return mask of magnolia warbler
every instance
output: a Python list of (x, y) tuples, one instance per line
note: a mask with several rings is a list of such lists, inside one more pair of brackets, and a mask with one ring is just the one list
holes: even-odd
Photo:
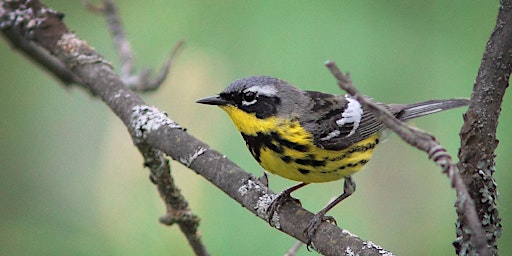
[[(370, 159), (376, 146), (379, 142), (380, 133), (385, 127), (373, 114), (356, 100), (348, 95), (336, 95), (313, 91), (303, 91), (279, 79), (266, 76), (255, 76), (234, 81), (227, 88), (217, 95), (198, 100), (197, 103), (217, 105), (227, 113), (244, 139), (248, 148), (255, 159), (265, 170), (291, 180), (303, 182), (283, 191), (270, 207), (269, 223), (280, 202), (290, 197), (290, 193), (310, 183), (328, 182), (344, 178), (344, 193), (337, 198), (316, 214), (305, 233), (310, 242), (321, 221), (334, 219), (324, 215), (333, 207), (355, 191), (355, 184), (350, 176), (360, 170)], [(448, 99), (446, 100), (433, 100), (411, 104), (392, 104), (376, 103), (391, 112), (399, 120), (404, 121), (445, 110), (468, 105), (469, 99)]]

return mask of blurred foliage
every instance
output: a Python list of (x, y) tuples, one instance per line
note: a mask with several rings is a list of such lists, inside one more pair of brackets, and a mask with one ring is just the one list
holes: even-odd
[[(262, 74), (280, 77), (304, 89), (341, 93), (323, 64), (326, 59), (335, 60), (342, 69), (350, 71), (354, 81), (361, 91), (385, 102), (412, 102), (434, 98), (469, 97), (485, 45), (494, 25), (498, 6), (497, 1), (255, 1), (143, 1), (124, 0), (118, 2), (124, 25), (138, 59), (138, 67), (159, 66), (177, 39), (186, 38), (188, 45), (178, 59), (165, 85), (158, 91), (143, 96), (148, 103), (168, 112), (170, 117), (188, 129), (190, 133), (224, 153), (236, 163), (257, 175), (262, 173), (227, 117), (220, 109), (193, 103), (198, 98), (215, 94), (236, 78)], [(0, 255), (191, 255), (192, 251), (177, 228), (162, 226), (157, 220), (166, 210), (142, 165), (142, 160), (124, 127), (102, 102), (76, 87), (65, 90), (56, 80), (1, 40), (0, 99), (0, 167)], [(331, 212), (341, 226), (400, 255), (453, 255), (455, 211), (453, 207), (455, 195), (447, 179), (423, 154), (392, 136), (383, 144), (365, 170), (355, 176), (359, 191)], [(173, 174), (195, 213), (202, 218), (200, 230), (211, 253), (215, 255), (281, 255), (294, 243), (293, 239), (271, 228), (199, 176), (177, 163), (173, 163)], [(512, 254), (512, 217), (511, 157), (511, 131), (506, 129), (512, 124), (511, 98), (509, 93), (505, 98), (499, 125), (496, 178), (501, 192), (500, 206), (504, 229), (500, 244), (502, 255)], [(103, 18), (87, 12), (80, 1), (49, 0), (42, 2), (64, 13), (68, 26), (118, 66), (118, 62)], [(457, 155), (463, 108), (414, 121), (416, 125), (433, 133), (452, 154)], [(309, 186), (296, 193), (306, 208), (314, 212), (332, 197), (341, 193), (342, 181)], [(269, 182), (275, 192), (294, 183), (272, 175)], [(300, 255), (315, 255), (302, 249)]]

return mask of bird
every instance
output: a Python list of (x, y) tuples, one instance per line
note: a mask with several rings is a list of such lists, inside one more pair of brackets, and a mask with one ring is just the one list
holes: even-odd
[[(370, 111), (357, 100), (349, 95), (340, 95), (308, 90), (302, 90), (281, 79), (268, 76), (253, 76), (235, 80), (219, 94), (197, 100), (197, 103), (217, 106), (226, 112), (243, 138), (247, 147), (254, 158), (266, 171), (300, 183), (282, 191), (269, 208), (269, 223), (280, 205), (291, 198), (291, 192), (312, 183), (321, 183), (344, 179), (343, 193), (315, 214), (304, 234), (307, 240), (308, 248), (319, 225), (325, 221), (335, 222), (334, 218), (325, 215), (329, 210), (352, 194), (356, 187), (352, 175), (360, 170), (370, 159), (376, 147), (381, 140), (385, 125)], [(469, 99), (459, 98), (440, 100), (431, 100), (410, 104), (386, 104), (378, 102), (369, 96), (364, 96), (392, 114), (399, 120), (404, 121), (450, 109), (469, 105)]]

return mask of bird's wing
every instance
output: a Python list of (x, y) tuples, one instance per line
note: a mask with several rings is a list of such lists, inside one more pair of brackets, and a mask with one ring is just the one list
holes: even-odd
[[(313, 138), (315, 145), (330, 150), (343, 150), (383, 129), (384, 125), (379, 121), (375, 117), (369, 110), (361, 106), (358, 101), (349, 97), (341, 95), (335, 95), (312, 91), (305, 92), (311, 99), (311, 103), (309, 109), (304, 109), (305, 113), (301, 116), (301, 125), (307, 130), (314, 135)], [(387, 105), (378, 103), (385, 107), (389, 109)]]

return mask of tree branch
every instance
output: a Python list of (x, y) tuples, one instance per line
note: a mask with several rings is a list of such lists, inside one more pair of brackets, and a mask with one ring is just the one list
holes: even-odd
[[(509, 79), (512, 68), (512, 1), (502, 0), (500, 6), (495, 27), (488, 41), (475, 82), (471, 99), (471, 103), (467, 111), (464, 115), (465, 122), (460, 132), (461, 144), (458, 166), (462, 177), (476, 205), (477, 212), (486, 234), (487, 241), (494, 255), (498, 254), (497, 240), (500, 236), (502, 228), (496, 201), (498, 197), (497, 185), (493, 175), (495, 171), (495, 150), (498, 144), (496, 133), (503, 97), (509, 84)], [(459, 212), (456, 225), (458, 237), (454, 244), (459, 255), (472, 254), (478, 246), (471, 243), (473, 234), (468, 231), (468, 224), (464, 214)]]
[(451, 186), (456, 189), (457, 199), (457, 212), (463, 214), (468, 224), (469, 229), (473, 235), (472, 238), (474, 243), (477, 247), (479, 255), (491, 255), (487, 245), (482, 226), (477, 216), (474, 203), (459, 173), (456, 165), (451, 161), (451, 157), (435, 138), (430, 134), (397, 119), (391, 113), (363, 96), (354, 86), (348, 74), (343, 74), (334, 62), (330, 61), (325, 64), (338, 81), (338, 85), (363, 105), (369, 108), (376, 117), (390, 129), (391, 129), (405, 141), (411, 145), (427, 153), (430, 159), (440, 166), (443, 172), (450, 178)]
[(135, 73), (135, 54), (132, 52), (130, 43), (126, 36), (119, 15), (117, 6), (114, 0), (103, 0), (103, 4), (100, 6), (95, 6), (89, 2), (86, 2), (87, 7), (92, 11), (103, 14), (106, 18), (107, 24), (113, 39), (114, 47), (117, 51), (121, 64), (120, 73), (120, 77), (124, 84), (137, 91), (153, 91), (158, 89), (166, 79), (170, 71), (171, 64), (178, 53), (183, 49), (185, 42), (183, 39), (179, 40), (172, 49), (166, 60), (158, 72), (152, 77), (153, 72), (151, 68), (145, 68), (138, 74)]
[[(147, 111), (143, 108), (135, 108), (144, 104), (138, 95), (126, 88), (107, 61), (90, 47), (86, 42), (81, 40), (71, 33), (61, 21), (63, 15), (51, 9), (44, 7), (37, 1), (1, 1), (0, 6), (0, 28), (4, 36), (13, 44), (21, 43), (45, 53), (32, 56), (32, 51), (24, 51), (30, 57), (44, 66), (48, 63), (57, 63), (47, 69), (64, 82), (78, 82), (105, 101), (118, 116), (129, 126), (134, 109), (139, 109), (137, 123), (139, 129), (150, 127), (153, 121), (162, 118), (168, 120), (167, 124), (174, 129), (179, 127), (167, 119), (164, 113), (152, 111)], [(166, 205), (167, 213), (160, 221), (167, 224), (177, 223), (187, 238), (196, 255), (209, 255), (200, 238), (197, 228), (199, 224), (199, 218), (192, 213), (170, 174), (170, 166), (160, 151), (150, 146), (143, 140), (137, 140), (137, 132), (133, 127), (129, 130), (135, 143), (145, 160), (145, 165), (150, 168), (152, 180), (157, 186), (160, 194)], [(18, 48), (23, 51), (27, 48)]]
[[(65, 73), (72, 73), (75, 82), (79, 82), (104, 101), (126, 126), (135, 144), (144, 155), (146, 164), (150, 169), (167, 207), (178, 198), (171, 190), (167, 190), (168, 186), (173, 186), (172, 177), (168, 176), (168, 164), (159, 152), (163, 152), (201, 175), (257, 216), (268, 222), (266, 211), (275, 195), (254, 177), (237, 166), (223, 155), (209, 147), (186, 132), (157, 108), (146, 105), (137, 94), (125, 86), (119, 76), (114, 73), (111, 65), (85, 42), (69, 31), (61, 21), (62, 15), (41, 5), (37, 0), (0, 2), (0, 28), (6, 39), (14, 43), (14, 38), (31, 42), (46, 50), (63, 64)], [(316, 250), (324, 255), (338, 255), (351, 253), (361, 255), (371, 255), (392, 254), (369, 241), (364, 241), (349, 232), (329, 223), (322, 223), (312, 241)], [(309, 224), (314, 214), (294, 203), (290, 202), (281, 205), (277, 228), (303, 242), (308, 241), (303, 232)], [(188, 220), (193, 220), (184, 203), (172, 208), (179, 210), (168, 211), (168, 215), (161, 218), (162, 222), (171, 223), (177, 220), (181, 229), (187, 232), (187, 238), (198, 255), (206, 255), (206, 251), (201, 254), (196, 251), (204, 248), (197, 233), (196, 227), (190, 227)], [(61, 73), (49, 70), (60, 77)]]
[[(32, 41), (26, 40), (25, 36), (31, 36), (29, 35), (23, 35), (23, 31), (18, 31), (18, 27), (14, 26), (9, 29), (5, 30), (4, 27), (9, 26), (12, 21), (2, 19), (0, 25), (0, 29), (2, 29), (5, 36), (9, 38), (8, 42), (10, 42), (11, 46), (17, 49), (31, 60), (42, 68), (47, 70), (63, 83), (65, 86), (75, 82), (79, 84), (81, 83), (80, 79), (65, 67), (65, 63), (49, 53), (48, 51)], [(53, 15), (59, 16), (63, 14), (57, 13)], [(1, 4), (7, 4), (6, 2)]]
[(151, 180), (157, 187), (160, 195), (166, 206), (166, 214), (159, 219), (162, 224), (169, 225), (177, 224), (189, 242), (196, 255), (208, 256), (209, 254), (205, 246), (201, 240), (201, 236), (198, 230), (200, 219), (191, 210), (188, 205), (188, 203), (181, 193), (180, 189), (176, 185), (174, 180), (170, 173), (171, 169), (170, 168), (169, 162), (164, 156), (162, 152), (143, 142), (136, 145), (146, 161), (144, 165), (150, 169), (151, 173)]

